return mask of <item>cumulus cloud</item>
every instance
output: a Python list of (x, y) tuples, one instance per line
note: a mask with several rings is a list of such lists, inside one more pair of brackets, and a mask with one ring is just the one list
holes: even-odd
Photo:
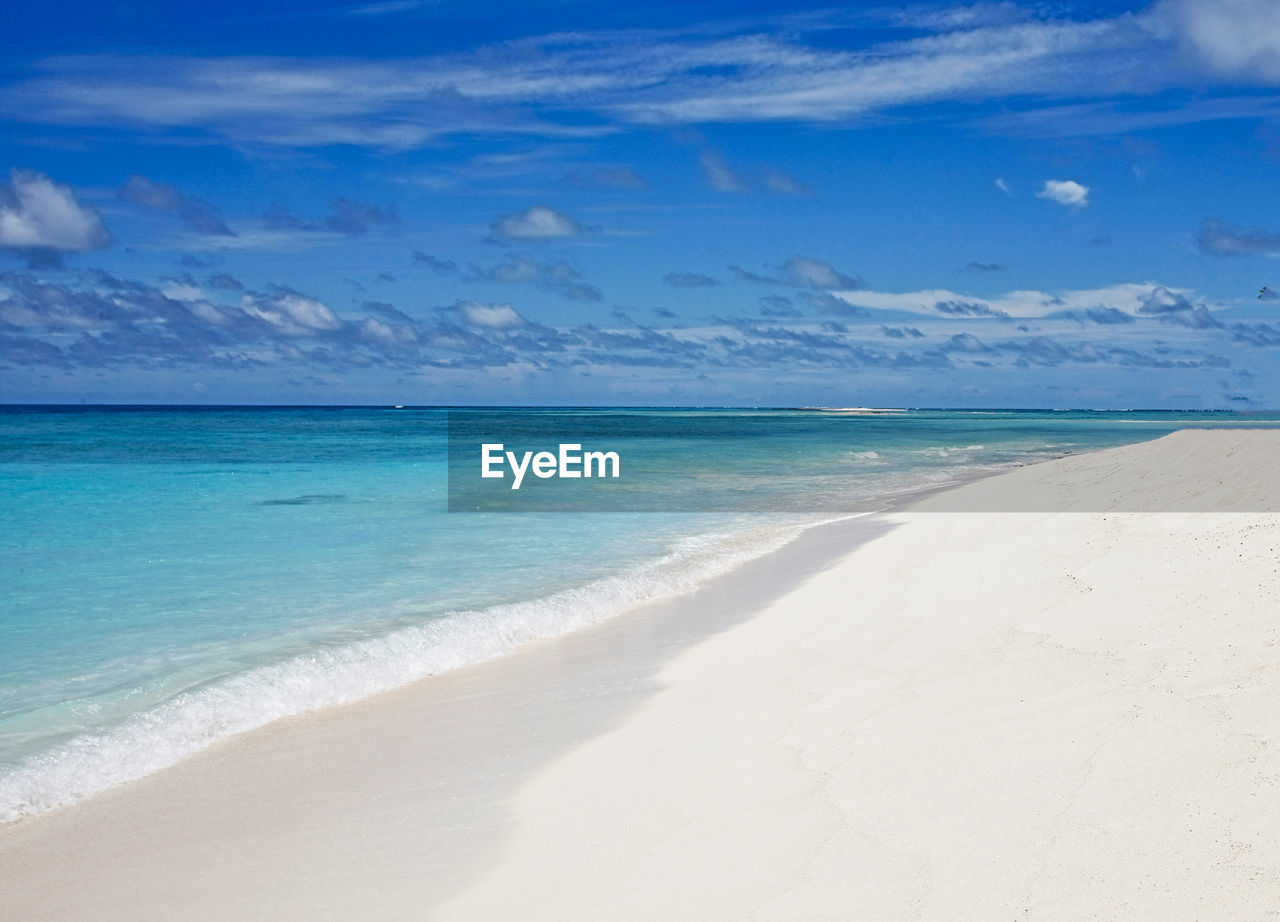
[(1005, 341), (997, 344), (995, 348), (1019, 356), (1014, 366), (1023, 367), (1029, 365), (1054, 366), (1072, 363), (1085, 364), (1109, 364), (1121, 367), (1175, 370), (1204, 369), (1220, 369), (1230, 367), (1230, 360), (1219, 355), (1188, 350), (1175, 351), (1166, 347), (1159, 347), (1151, 353), (1135, 349), (1090, 342), (1063, 342), (1044, 335), (1021, 341)]
[(1004, 311), (979, 301), (950, 300), (935, 302), (934, 308), (938, 313), (949, 316), (970, 317), (980, 317), (1008, 319), (1009, 315)]
[(503, 282), (524, 282), (536, 284), (549, 291), (571, 300), (584, 301), (603, 301), (603, 293), (596, 287), (584, 281), (580, 272), (565, 260), (540, 263), (520, 254), (510, 254), (504, 262), (489, 270), (472, 270), (479, 279)]
[[(1047, 292), (1035, 290), (1013, 290), (997, 297), (978, 298), (945, 289), (936, 289), (911, 292), (882, 292), (866, 290), (857, 292), (836, 292), (833, 296), (853, 304), (877, 310), (909, 312), (915, 314), (981, 317), (1005, 315), (1018, 318), (1042, 318), (1060, 315), (1065, 316), (1107, 307), (1133, 315), (1141, 314), (1154, 289), (1165, 288), (1152, 282), (1142, 283), (1126, 283), (1100, 288)], [(1185, 289), (1166, 288), (1169, 292), (1189, 298), (1195, 293)]]
[(737, 280), (749, 282), (757, 284), (782, 284), (782, 281), (778, 278), (761, 274), (747, 270), (737, 265), (728, 265), (728, 270)]
[(168, 297), (178, 300), (195, 301), (204, 298), (204, 291), (188, 273), (179, 278), (166, 278), (161, 281), (160, 290)]
[(487, 270), (476, 270), (475, 275), (478, 279), (503, 283), (519, 283), (532, 282), (538, 280), (540, 276), (539, 266), (532, 260), (527, 257), (519, 255), (509, 255), (505, 261)]
[(415, 322), (411, 317), (393, 305), (385, 302), (373, 301), (366, 301), (361, 304), (364, 310), (383, 319), (399, 324), (412, 326)]
[(248, 316), (257, 318), (291, 336), (304, 336), (320, 331), (337, 330), (342, 324), (332, 309), (322, 302), (299, 294), (287, 289), (282, 289), (268, 296), (246, 294), (241, 298), (240, 308)]
[(534, 206), (524, 211), (500, 218), (491, 225), (492, 230), (501, 238), (537, 241), (576, 236), (583, 232), (582, 226), (572, 217), (545, 206)]
[(462, 301), (455, 304), (454, 309), (468, 326), (497, 330), (506, 330), (525, 326), (529, 322), (509, 304), (488, 304), (475, 301)]
[(360, 337), (368, 341), (393, 348), (410, 346), (418, 341), (418, 337), (415, 331), (410, 327), (402, 325), (390, 324), (372, 317), (368, 317), (361, 322), (358, 328)]
[(714, 278), (703, 274), (686, 272), (674, 273), (664, 275), (664, 282), (674, 288), (701, 288), (718, 286), (720, 282)]
[(151, 210), (171, 212), (176, 214), (184, 227), (196, 233), (213, 236), (235, 236), (234, 232), (228, 227), (216, 208), (208, 203), (182, 193), (175, 187), (166, 183), (152, 181), (138, 174), (134, 174), (117, 189), (117, 197), (122, 200), (129, 201)]
[(1080, 311), (1065, 312), (1063, 316), (1072, 318), (1082, 323), (1091, 323), (1103, 325), (1128, 324), (1136, 321), (1133, 315), (1109, 306), (1100, 306)]
[(1087, 197), (1090, 191), (1088, 187), (1071, 180), (1050, 180), (1045, 180), (1043, 188), (1036, 193), (1036, 197), (1050, 200), (1069, 207), (1083, 207), (1088, 204)]
[(729, 265), (728, 269), (735, 279), (758, 284), (784, 285), (796, 288), (809, 289), (817, 292), (862, 289), (867, 285), (860, 275), (849, 275), (841, 272), (828, 263), (796, 254), (779, 266), (777, 275), (765, 275), (747, 270), (737, 265)]
[[(222, 302), (208, 299), (183, 277), (158, 287), (91, 271), (73, 285), (49, 284), (25, 274), (0, 273), (0, 361), (14, 365), (73, 369), (113, 367), (294, 367), (336, 375), (382, 366), (421, 374), (426, 368), (471, 369), (518, 367), (525, 370), (652, 369), (730, 369), (774, 373), (804, 369), (961, 370), (974, 367), (1039, 368), (1080, 363), (1176, 371), (1231, 368), (1231, 361), (1206, 348), (1212, 342), (1247, 350), (1280, 342), (1280, 331), (1265, 322), (1203, 327), (1198, 303), (1188, 295), (1160, 286), (1146, 288), (1139, 322), (1169, 324), (1153, 342), (1149, 329), (1092, 331), (1065, 317), (1045, 317), (1036, 329), (995, 327), (1008, 333), (1002, 340), (981, 339), (965, 329), (968, 318), (933, 312), (917, 326), (887, 326), (804, 318), (716, 320), (689, 328), (651, 329), (618, 312), (619, 327), (542, 325), (508, 304), (469, 300), (434, 309), (417, 319), (388, 303), (365, 301), (357, 315), (341, 315), (318, 299), (283, 287)], [(838, 301), (827, 292), (802, 289), (800, 294)], [(658, 316), (674, 321), (671, 312), (659, 308)], [(1074, 295), (1066, 292), (1060, 301), (1074, 304)]]
[(95, 210), (80, 203), (68, 186), (55, 182), (45, 174), (33, 171), (13, 169), (8, 184), (0, 183), (0, 248), (29, 252), (38, 251), (73, 252), (100, 249), (113, 242)]
[(571, 300), (586, 301), (602, 301), (604, 295), (598, 288), (584, 281), (581, 273), (566, 260), (540, 261), (522, 253), (510, 253), (498, 264), (485, 267), (473, 263), (462, 266), (452, 260), (441, 259), (415, 250), (412, 255), (415, 262), (442, 276), (451, 276), (470, 283), (482, 282), (505, 284), (532, 284)]
[(1213, 317), (1205, 305), (1193, 303), (1186, 295), (1162, 286), (1158, 286), (1142, 299), (1137, 313), (1152, 316), (1200, 329), (1221, 327), (1221, 323)]
[(1257, 229), (1245, 229), (1232, 226), (1220, 221), (1206, 219), (1201, 225), (1196, 242), (1201, 252), (1217, 256), (1252, 256), (1280, 254), (1280, 234)]
[(870, 313), (863, 307), (851, 304), (847, 301), (837, 297), (830, 291), (805, 289), (799, 292), (797, 298), (815, 310), (827, 313), (833, 313), (849, 317), (860, 316), (866, 316)]
[[(230, 303), (209, 300), (185, 278), (170, 280), (158, 287), (97, 272), (86, 273), (80, 286), (55, 285), (13, 272), (0, 275), (0, 359), (27, 364), (45, 364), (69, 368), (129, 366), (148, 368), (186, 366), (237, 368), (284, 363), (330, 370), (432, 361), (434, 356), (413, 353), (424, 326), (388, 305), (365, 304), (370, 316), (344, 319), (320, 300), (280, 286), (266, 293), (250, 292)], [(457, 347), (493, 362), (505, 361), (497, 349), (486, 349), (484, 339), (469, 338), (457, 328), (452, 333)], [(429, 331), (443, 336), (443, 324)]]
[(952, 352), (977, 353), (988, 352), (992, 349), (979, 339), (971, 334), (967, 333), (959, 333), (951, 336), (941, 348), (945, 351)]

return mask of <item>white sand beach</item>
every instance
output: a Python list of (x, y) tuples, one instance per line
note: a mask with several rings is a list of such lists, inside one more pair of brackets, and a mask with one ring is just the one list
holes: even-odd
[[(679, 599), (350, 706), (293, 718), (229, 740), (177, 766), (74, 805), (0, 827), (0, 919), (725, 920), (1262, 919), (1280, 915), (1280, 515), (1269, 512), (1280, 473), (1280, 433), (1210, 429), (1033, 466), (930, 497), (912, 509), (812, 529), (791, 545)], [(1093, 511), (1057, 512), (1085, 494)], [(1035, 507), (1039, 512), (946, 511)]]

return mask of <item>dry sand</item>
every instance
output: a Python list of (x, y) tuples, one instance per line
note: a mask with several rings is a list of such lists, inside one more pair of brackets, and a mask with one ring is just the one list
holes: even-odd
[(1280, 516), (1264, 512), (1268, 482), (1280, 481), (1280, 433), (1211, 430), (1032, 467), (927, 500), (935, 508), (977, 508), (1024, 488), (1032, 497), (1083, 495), (1106, 472), (1101, 510), (1208, 506), (1225, 512), (899, 512), (829, 526), (680, 600), (352, 706), (281, 722), (222, 744), (176, 767), (62, 810), (0, 827), (0, 919), (691, 919), (1280, 919)]

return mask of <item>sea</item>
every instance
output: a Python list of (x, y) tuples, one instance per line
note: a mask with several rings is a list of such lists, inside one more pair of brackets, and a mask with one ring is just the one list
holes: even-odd
[[(1038, 460), (1147, 440), (1190, 426), (1275, 424), (1280, 418), (1225, 413), (826, 409), (488, 408), (496, 432), (553, 411), (559, 421), (602, 421), (625, 459), (630, 432), (669, 459), (678, 503), (564, 511), (449, 511), (448, 409), (409, 407), (134, 407), (0, 406), (0, 822), (59, 807), (174, 764), (221, 740), (283, 717), (347, 702), (510, 652), (532, 640), (558, 636), (696, 586), (783, 545), (807, 528), (866, 507)], [(646, 481), (644, 497), (665, 490), (660, 477)]]

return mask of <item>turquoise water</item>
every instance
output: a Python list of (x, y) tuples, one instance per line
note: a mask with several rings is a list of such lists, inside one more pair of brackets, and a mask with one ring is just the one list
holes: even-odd
[[(1153, 438), (1183, 426), (1233, 422), (1222, 414), (939, 412), (869, 415), (795, 411), (665, 410), (580, 411), (585, 415), (609, 414), (621, 438), (630, 426), (673, 459), (672, 489), (684, 496), (742, 496), (746, 508), (764, 495), (820, 497), (805, 516), (738, 512), (461, 514), (446, 512), (445, 412), (430, 409), (0, 408), (0, 820), (46, 809), (163, 767), (229, 735), (290, 714), (346, 701), (508, 651), (527, 639), (559, 635), (653, 598), (688, 590), (706, 578), (776, 547), (819, 518), (812, 508), (843, 508), (848, 498), (885, 496), (1049, 456)], [(759, 439), (761, 418), (782, 437)]]

